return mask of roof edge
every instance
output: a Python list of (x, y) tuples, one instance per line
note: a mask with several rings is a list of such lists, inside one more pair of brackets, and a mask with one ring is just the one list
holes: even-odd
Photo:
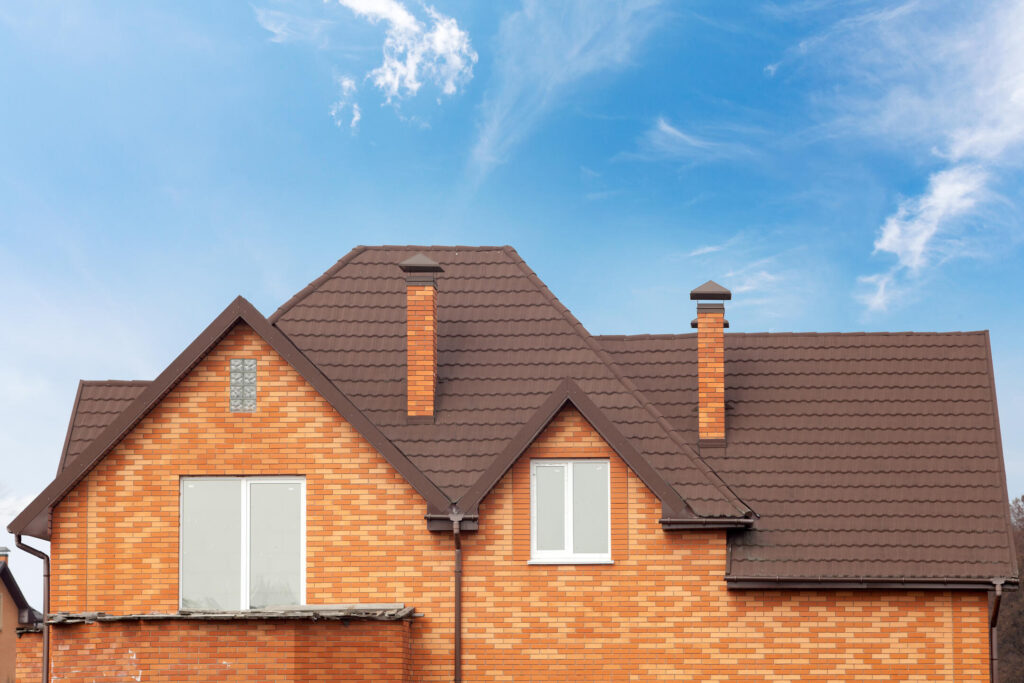
[(1014, 537), (1005, 467), (1005, 460), (1002, 441), (995, 382), (993, 358), (989, 331), (984, 331), (991, 396), (993, 425), (995, 436), (995, 440), (999, 463), (999, 474), (1003, 499), (1004, 518), (1008, 542), (1008, 547), (1011, 569), (1015, 577), (1019, 577), (1020, 571)]
[(71, 437), (81, 399), (85, 381), (80, 379), (78, 385), (74, 399), (72, 411), (69, 419), (68, 426), (57, 469), (57, 477), (64, 470), (71, 439)]
[(7, 527), (8, 531), (49, 540), (49, 511), (87, 475), (89, 471), (127, 435), (210, 351), (236, 324), (243, 322), (255, 331), (305, 379), (365, 438), (403, 475), (428, 503), (443, 508), (449, 504), (448, 498), (393, 445), (375, 425), (299, 350), (284, 333), (269, 323), (250, 302), (239, 295), (133, 402), (72, 462), (68, 469), (57, 476)]
[(267, 319), (271, 325), (276, 325), (277, 321), (303, 299), (318, 288), (321, 284), (335, 275), (341, 269), (357, 256), (368, 249), (364, 244), (355, 247), (318, 277), (308, 284), (284, 303), (273, 313)]

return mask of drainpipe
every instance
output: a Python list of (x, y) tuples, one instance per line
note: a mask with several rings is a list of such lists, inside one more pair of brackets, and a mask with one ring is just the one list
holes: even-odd
[(454, 559), (454, 658), (453, 666), (454, 672), (453, 683), (461, 683), (462, 678), (462, 555), (460, 525), (464, 514), (454, 509), (448, 516), (452, 523), (454, 546), (455, 550)]
[(990, 677), (991, 683), (998, 683), (998, 619), (1001, 602), (1003, 580), (992, 580), (995, 587), (993, 604), (990, 610), (990, 636), (989, 640), (990, 648)]
[(45, 553), (22, 543), (22, 534), (15, 534), (15, 546), (36, 557), (40, 558), (43, 562), (43, 589), (44, 593), (43, 605), (42, 643), (43, 649), (41, 666), (42, 682), (49, 683), (50, 654), (49, 631), (49, 625), (45, 622), (49, 615), (50, 607), (50, 557)]

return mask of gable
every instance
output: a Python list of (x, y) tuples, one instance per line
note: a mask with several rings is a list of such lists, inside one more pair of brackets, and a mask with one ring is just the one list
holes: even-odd
[(448, 506), (448, 500), (432, 482), (410, 463), (400, 451), (301, 353), (244, 298), (238, 296), (159, 377), (147, 386), (135, 400), (38, 496), (8, 526), (8, 531), (49, 540), (49, 513), (77, 483), (123, 439), (130, 434), (134, 428), (238, 323), (246, 324), (283, 358), (402, 474), (430, 505), (442, 510)]

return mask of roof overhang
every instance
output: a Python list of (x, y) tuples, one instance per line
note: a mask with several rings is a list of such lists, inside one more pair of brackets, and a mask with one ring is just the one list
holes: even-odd
[(330, 403), (347, 422), (379, 451), (382, 455), (420, 494), (433, 509), (446, 509), (450, 502), (440, 489), (406, 458), (390, 440), (279, 330), (268, 322), (251, 303), (239, 295), (118, 417), (7, 526), (8, 532), (50, 540), (50, 512), (122, 439), (239, 323), (245, 323), (263, 339)]

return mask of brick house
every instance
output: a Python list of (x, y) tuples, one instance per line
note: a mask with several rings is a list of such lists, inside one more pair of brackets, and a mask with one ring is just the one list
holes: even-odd
[(153, 382), (81, 382), (56, 478), (7, 528), (18, 536), (51, 540), (47, 628), (32, 643), (56, 681), (742, 681), (989, 681), (997, 659), (991, 647), (1002, 591), (1017, 586), (988, 333), (725, 334), (728, 291), (711, 282), (696, 289), (695, 334), (591, 336), (510, 247), (359, 247), (267, 318), (237, 298)]

